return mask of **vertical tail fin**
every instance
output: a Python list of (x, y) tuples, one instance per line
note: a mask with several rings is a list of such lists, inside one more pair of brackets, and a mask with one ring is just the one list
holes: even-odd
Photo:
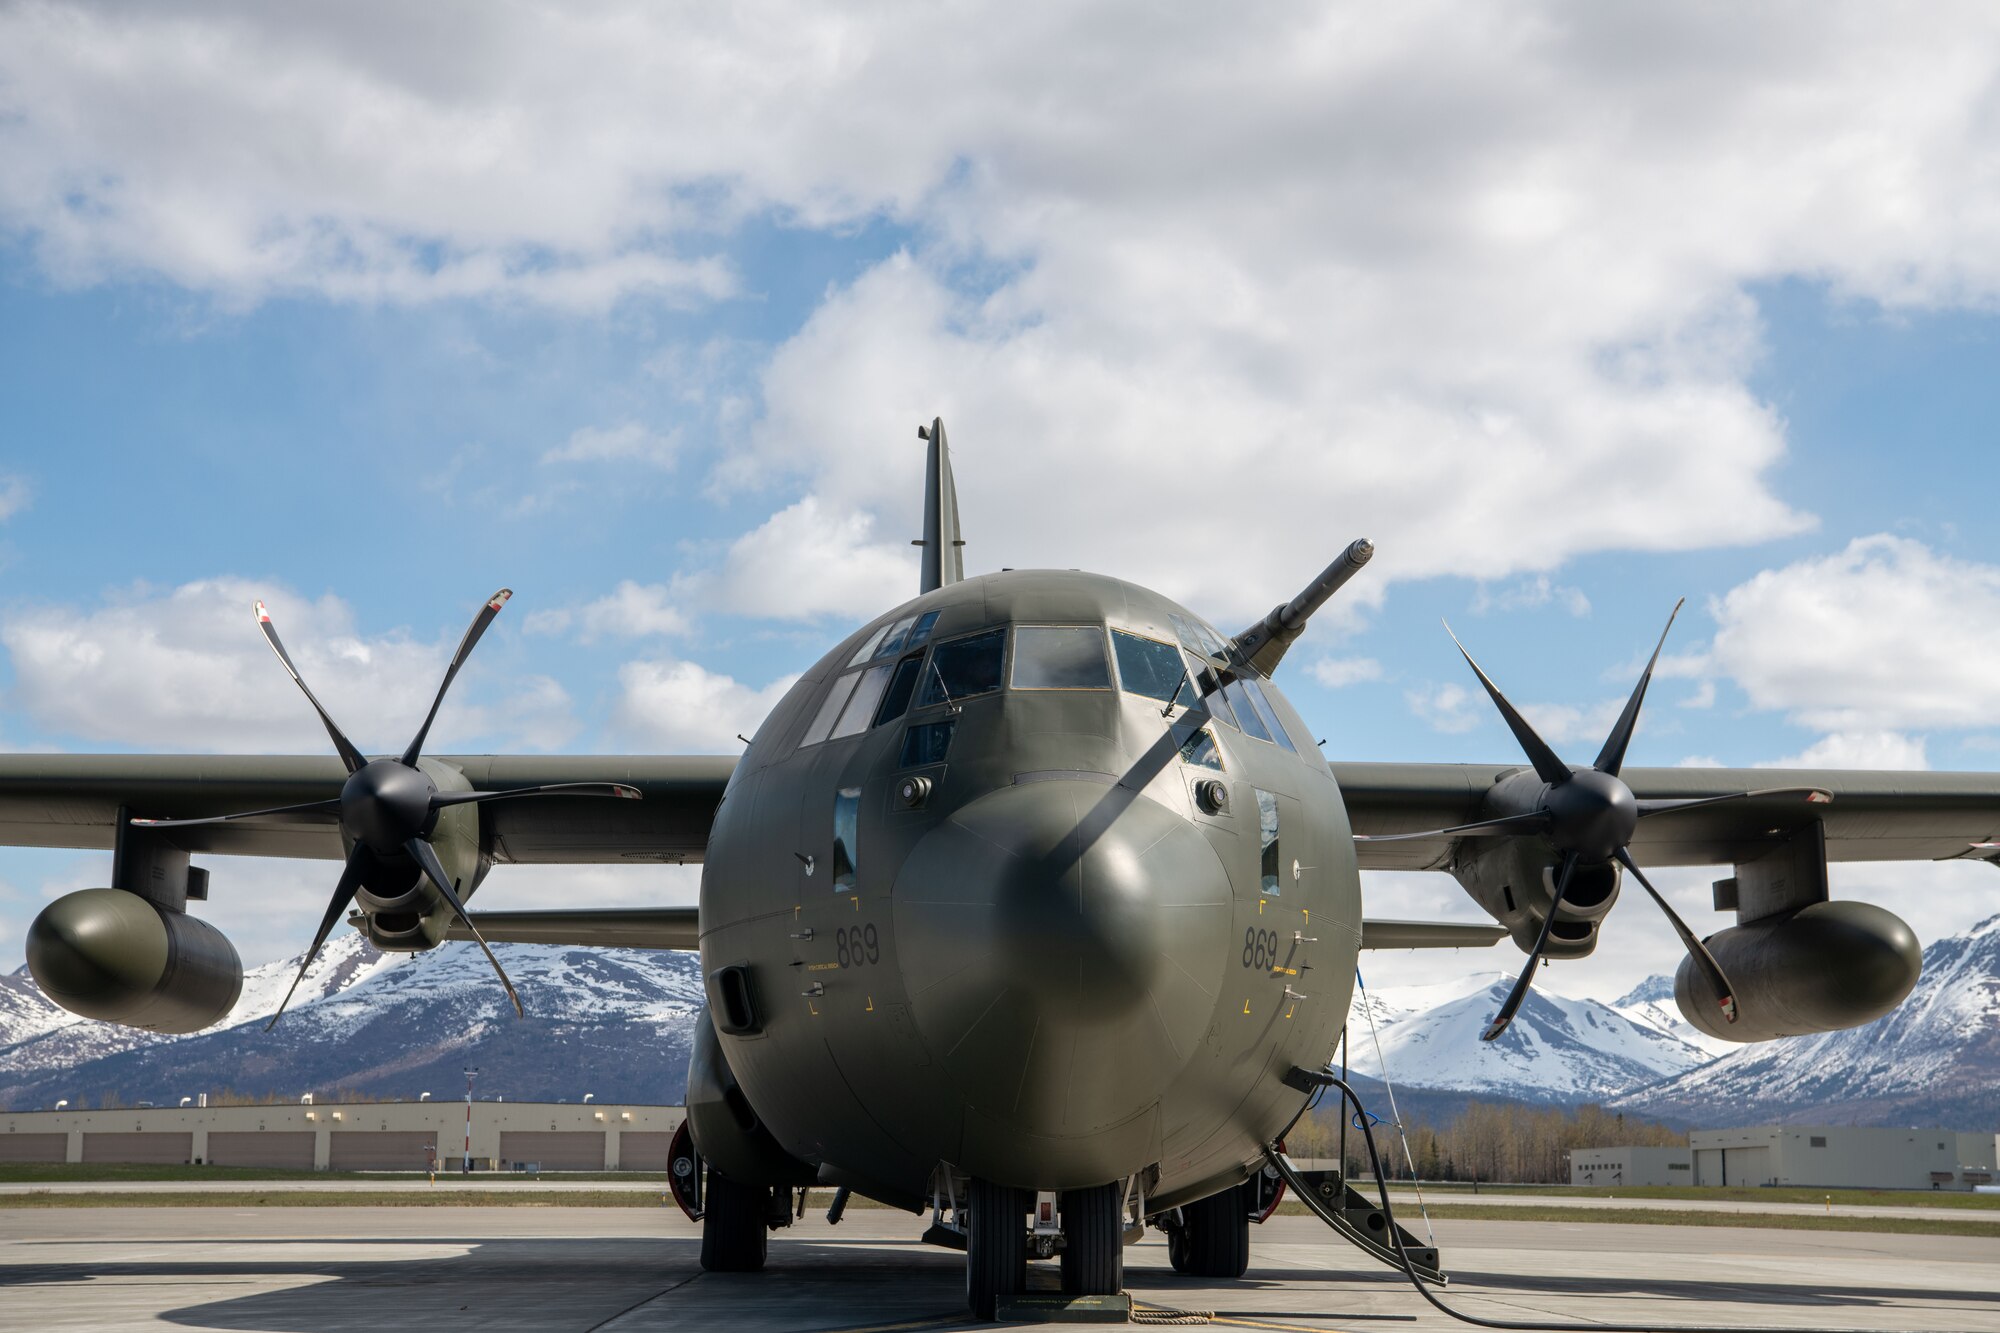
[(928, 442), (923, 538), (915, 544), (923, 548), (921, 592), (928, 593), (964, 578), (961, 529), (954, 482), (945, 432), (941, 418), (936, 418), (929, 427), (919, 427), (918, 436)]

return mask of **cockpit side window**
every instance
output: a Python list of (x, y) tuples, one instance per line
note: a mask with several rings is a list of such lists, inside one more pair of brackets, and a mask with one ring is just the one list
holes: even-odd
[(1110, 671), (1105, 650), (1104, 628), (1096, 625), (1022, 625), (1015, 630), (1015, 647), (1011, 679), (1012, 688), (1022, 690), (1071, 689), (1111, 689)]
[(889, 627), (884, 626), (877, 629), (865, 638), (846, 664), (850, 667), (858, 665), (868, 660), (875, 655), (880, 644)]
[(1259, 682), (1245, 677), (1241, 682), (1245, 694), (1249, 697), (1256, 712), (1276, 743), (1287, 750), (1297, 753), (1297, 749), (1281, 722)]
[(932, 652), (930, 663), (922, 674), (918, 706), (960, 701), (996, 690), (1000, 687), (1006, 635), (1004, 628), (996, 628), (939, 644)]
[(876, 726), (903, 716), (908, 706), (917, 685), (923, 658), (922, 652), (913, 652), (898, 663), (874, 720)]
[(817, 744), (825, 740), (849, 699), (858, 674), (850, 674), (836, 680), (811, 724), (799, 742), (802, 747)]
[(1247, 735), (1266, 741), (1273, 740), (1247, 691), (1248, 681), (1240, 679), (1231, 683), (1220, 692), (1228, 700), (1241, 730)]
[(837, 739), (859, 733), (870, 726), (878, 703), (883, 695), (893, 668), (889, 663), (883, 663), (868, 668), (860, 674), (849, 701), (840, 718), (830, 734), (829, 739)]
[(1175, 700), (1180, 706), (1191, 706), (1196, 700), (1195, 689), (1188, 680), (1180, 653), (1171, 645), (1114, 628), (1111, 633), (1121, 686), (1126, 691), (1161, 701)]

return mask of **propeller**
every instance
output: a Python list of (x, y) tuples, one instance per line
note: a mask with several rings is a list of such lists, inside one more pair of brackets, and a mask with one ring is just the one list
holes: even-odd
[(465, 661), (512, 594), (503, 587), (482, 606), (457, 647), (423, 723), (399, 757), (369, 760), (358, 751), (308, 686), (287, 653), (263, 601), (255, 606), (259, 627), (284, 668), (318, 714), (349, 774), (338, 798), (193, 819), (131, 819), (132, 825), (153, 828), (188, 827), (284, 814), (337, 813), (342, 835), (350, 850), (318, 930), (283, 1003), (266, 1026), (267, 1031), (278, 1021), (339, 919), (373, 873), (406, 874), (412, 867), (430, 882), (480, 946), (520, 1017), (525, 1015), (519, 996), (496, 956), (467, 913), (458, 891), (429, 841), (440, 811), (451, 806), (533, 796), (600, 796), (640, 800), (640, 791), (628, 785), (608, 782), (568, 782), (496, 791), (440, 791), (418, 764), (422, 748), (448, 690)]
[(1761, 789), (1700, 798), (1638, 800), (1619, 775), (1668, 631), (1685, 602), (1683, 598), (1675, 607), (1646, 666), (1592, 766), (1576, 769), (1563, 762), (1510, 702), (1452, 633), (1453, 639), (1545, 785), (1535, 810), (1425, 832), (1388, 835), (1357, 835), (1357, 841), (1390, 841), (1444, 837), (1545, 836), (1560, 855), (1554, 878), (1554, 892), (1536, 942), (1509, 995), (1481, 1037), (1491, 1042), (1506, 1031), (1526, 998), (1549, 943), (1556, 915), (1577, 867), (1615, 861), (1634, 877), (1670, 922), (1728, 1022), (1737, 1021), (1733, 987), (1714, 957), (1633, 860), (1628, 847), (1640, 820), (1743, 799), (1798, 795), (1815, 804), (1832, 800), (1825, 790), (1801, 787)]

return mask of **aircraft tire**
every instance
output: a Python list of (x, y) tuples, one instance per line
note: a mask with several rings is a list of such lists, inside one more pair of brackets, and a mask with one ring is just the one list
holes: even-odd
[(759, 1272), (765, 1267), (768, 1237), (766, 1217), (769, 1207), (770, 1188), (746, 1186), (731, 1180), (710, 1167), (707, 1175), (702, 1222), (701, 1267), (708, 1272)]
[(1059, 1201), (1064, 1232), (1064, 1247), (1060, 1256), (1062, 1291), (1070, 1295), (1114, 1295), (1123, 1290), (1123, 1189), (1119, 1182), (1061, 1193)]
[(1168, 1254), (1172, 1270), (1178, 1274), (1189, 1274), (1191, 1260), (1189, 1230), (1183, 1221), (1165, 1227)]
[(1026, 1214), (1029, 1205), (1024, 1191), (974, 1179), (968, 1189), (966, 1268), (966, 1301), (975, 1318), (986, 1322), (996, 1318), (999, 1299), (1024, 1290), (1026, 1274)]
[(1247, 1271), (1249, 1255), (1249, 1203), (1243, 1186), (1238, 1186), (1183, 1207), (1187, 1236), (1188, 1266), (1185, 1271), (1190, 1275), (1207, 1278), (1240, 1279)]

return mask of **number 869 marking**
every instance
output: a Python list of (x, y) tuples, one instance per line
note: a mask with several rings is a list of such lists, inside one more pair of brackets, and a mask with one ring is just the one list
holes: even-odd
[(860, 967), (880, 962), (879, 938), (876, 926), (869, 924), (861, 927), (841, 928), (836, 931), (836, 961), (840, 968)]
[(1253, 927), (1245, 930), (1245, 942), (1241, 956), (1241, 964), (1245, 969), (1270, 970), (1279, 965), (1278, 949), (1279, 943), (1278, 932), (1271, 930), (1259, 930)]

